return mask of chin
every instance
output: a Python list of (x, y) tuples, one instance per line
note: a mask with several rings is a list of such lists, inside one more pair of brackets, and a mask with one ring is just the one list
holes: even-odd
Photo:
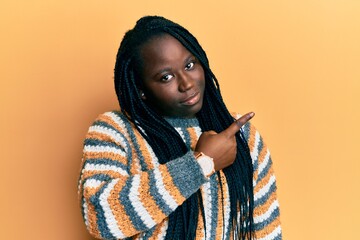
[(188, 114), (190, 115), (192, 115), (190, 116), (195, 117), (198, 112), (202, 109), (202, 101), (200, 101), (192, 107), (191, 112), (191, 113)]

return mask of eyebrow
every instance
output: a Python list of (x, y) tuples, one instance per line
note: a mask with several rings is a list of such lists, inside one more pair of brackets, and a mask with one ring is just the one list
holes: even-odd
[(153, 77), (154, 78), (159, 75), (163, 74), (163, 73), (171, 71), (172, 68), (171, 67), (167, 67), (163, 69), (162, 69), (154, 74)]
[[(163, 73), (171, 71), (172, 68), (170, 67), (166, 67), (162, 69), (161, 69), (152, 76), (155, 77), (162, 74)], [(189, 53), (191, 54), (186, 58), (185, 57), (184, 64), (186, 64), (190, 59), (194, 58), (195, 60), (196, 58), (193, 54)]]

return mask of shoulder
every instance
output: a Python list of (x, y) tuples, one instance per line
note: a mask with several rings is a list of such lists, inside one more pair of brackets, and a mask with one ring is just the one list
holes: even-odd
[(111, 111), (100, 114), (97, 117), (89, 128), (86, 138), (92, 137), (95, 135), (100, 136), (104, 140), (110, 137), (112, 139), (121, 137), (121, 138), (125, 137), (126, 138), (133, 132), (135, 128), (129, 120), (122, 112), (118, 111)]
[(125, 128), (132, 128), (132, 124), (129, 120), (122, 112), (118, 111), (109, 111), (98, 115), (94, 122), (93, 122), (92, 126), (101, 126), (105, 128), (109, 128), (113, 129), (117, 131), (121, 131)]

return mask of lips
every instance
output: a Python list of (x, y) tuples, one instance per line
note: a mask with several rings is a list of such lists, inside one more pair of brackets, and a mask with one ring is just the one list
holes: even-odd
[(185, 99), (186, 100), (181, 101), (181, 104), (190, 106), (195, 104), (199, 101), (200, 97), (200, 96), (199, 92), (196, 92), (192, 94)]

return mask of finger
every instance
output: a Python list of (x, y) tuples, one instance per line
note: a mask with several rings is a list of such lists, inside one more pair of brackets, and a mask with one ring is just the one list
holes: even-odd
[(234, 136), (241, 128), (244, 124), (246, 124), (249, 120), (253, 118), (255, 114), (254, 112), (249, 112), (233, 122), (228, 128), (223, 131), (223, 133), (230, 137), (230, 136)]

